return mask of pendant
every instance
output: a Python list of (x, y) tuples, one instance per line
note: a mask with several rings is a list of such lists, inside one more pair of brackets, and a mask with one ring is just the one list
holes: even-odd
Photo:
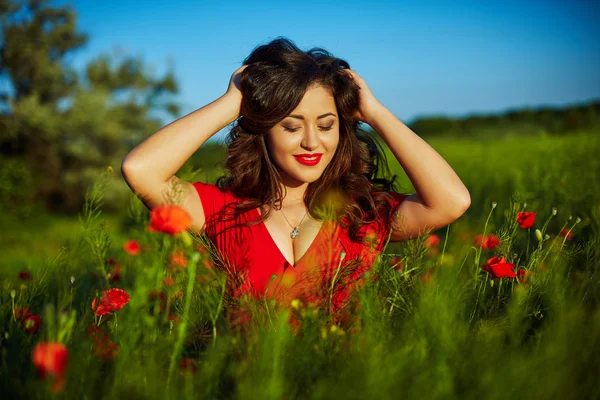
[(291, 238), (294, 239), (298, 236), (299, 236), (299, 234), (298, 227), (295, 227), (293, 231), (290, 234)]

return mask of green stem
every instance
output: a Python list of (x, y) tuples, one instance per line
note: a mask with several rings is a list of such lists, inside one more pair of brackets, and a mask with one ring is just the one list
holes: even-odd
[(195, 281), (196, 271), (196, 265), (200, 257), (199, 253), (194, 252), (190, 258), (188, 265), (188, 282), (185, 301), (184, 310), (178, 329), (178, 335), (176, 343), (172, 353), (168, 372), (167, 387), (168, 387), (171, 379), (175, 370), (176, 361), (183, 346), (188, 322), (188, 318)]

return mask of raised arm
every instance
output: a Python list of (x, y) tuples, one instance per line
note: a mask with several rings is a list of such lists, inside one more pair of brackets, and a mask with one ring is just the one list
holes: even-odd
[(180, 206), (186, 209), (192, 217), (192, 230), (200, 232), (203, 227), (205, 218), (201, 202), (195, 189), (190, 182), (181, 181), (175, 174), (190, 157), (214, 134), (237, 119), (239, 115), (242, 96), (239, 90), (239, 73), (247, 66), (243, 66), (232, 74), (227, 92), (216, 100), (197, 110), (165, 126), (150, 136), (128, 153), (122, 162), (121, 170), (125, 180), (132, 190), (148, 208), (152, 209), (167, 202), (168, 197), (174, 195), (173, 188), (178, 187), (182, 189)]
[(470, 195), (468, 190), (448, 163), (427, 143), (397, 118), (375, 98), (363, 79), (354, 71), (347, 69), (341, 72), (348, 74), (360, 88), (360, 109), (357, 113), (356, 118), (369, 124), (386, 143), (408, 176), (417, 192), (408, 196), (399, 206), (392, 226), (391, 241), (400, 241), (414, 238), (431, 229), (434, 230), (447, 225), (459, 218), (470, 207)]

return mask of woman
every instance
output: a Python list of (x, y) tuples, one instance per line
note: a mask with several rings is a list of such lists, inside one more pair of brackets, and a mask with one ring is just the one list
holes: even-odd
[[(122, 171), (128, 184), (150, 210), (166, 202), (164, 194), (181, 184), (183, 197), (180, 205), (191, 214), (193, 232), (205, 233), (219, 251), (231, 281), (230, 292), (235, 296), (245, 295), (274, 298), (285, 305), (296, 298), (321, 305), (334, 314), (347, 306), (352, 293), (360, 286), (362, 274), (370, 267), (389, 241), (400, 241), (413, 238), (429, 230), (443, 227), (460, 217), (470, 205), (469, 192), (452, 169), (437, 152), (401, 122), (377, 100), (363, 79), (344, 61), (319, 48), (304, 52), (288, 39), (278, 38), (267, 44), (257, 47), (232, 75), (226, 93), (211, 103), (162, 128), (131, 151), (123, 160)], [(229, 137), (224, 176), (215, 184), (182, 181), (174, 175), (196, 150), (211, 136), (234, 121)], [(386, 143), (413, 183), (417, 193), (405, 195), (393, 191), (393, 180), (378, 177), (386, 164), (374, 141), (358, 127), (360, 122), (368, 123)]]

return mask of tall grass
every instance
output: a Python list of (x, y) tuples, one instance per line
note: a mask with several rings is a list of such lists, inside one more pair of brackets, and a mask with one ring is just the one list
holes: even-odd
[[(600, 398), (600, 386), (596, 380), (600, 348), (598, 199), (596, 145), (589, 134), (576, 139), (542, 138), (516, 139), (486, 147), (482, 143), (435, 144), (471, 190), (472, 206), (465, 217), (437, 233), (442, 241), (435, 247), (426, 246), (426, 237), (391, 245), (365, 277), (366, 284), (359, 290), (360, 306), (355, 320), (344, 326), (333, 325), (327, 310), (298, 302), (283, 308), (270, 302), (246, 300), (243, 305), (253, 310), (245, 329), (233, 329), (223, 311), (232, 304), (224, 291), (226, 276), (211, 266), (204, 238), (188, 243), (181, 237), (147, 232), (147, 213), (139, 201), (132, 199), (124, 226), (135, 227), (126, 233), (110, 231), (101, 210), (106, 174), (90, 190), (76, 230), (70, 223), (71, 240), (31, 268), (32, 279), (18, 280), (17, 273), (25, 264), (3, 271), (0, 312), (3, 323), (0, 374), (3, 398), (171, 398), (318, 399), (341, 398), (498, 398), (575, 399)], [(37, 375), (30, 356), (34, 344), (44, 341), (64, 342), (70, 352), (65, 389), (55, 395)], [(91, 307), (92, 300), (109, 287), (124, 288), (132, 300), (120, 310), (98, 319)], [(480, 267), (495, 255), (531, 272), (526, 279), (494, 278)], [(20, 305), (41, 316), (40, 329), (28, 334), (12, 311)], [(88, 331), (95, 322), (119, 348), (116, 355), (96, 343)], [(489, 250), (473, 243), (473, 235), (492, 233), (501, 238), (500, 246)], [(520, 229), (515, 218), (519, 211), (538, 211), (533, 228)], [(123, 238), (135, 239), (143, 246), (138, 256), (122, 252)], [(286, 322), (292, 312), (302, 322), (297, 333)], [(173, 265), (171, 255), (182, 250), (187, 265)], [(571, 240), (559, 234), (564, 227), (573, 233)], [(122, 266), (119, 279), (115, 279), (115, 262)], [(21, 258), (35, 257), (34, 245)], [(35, 236), (20, 234), (25, 244)]]

